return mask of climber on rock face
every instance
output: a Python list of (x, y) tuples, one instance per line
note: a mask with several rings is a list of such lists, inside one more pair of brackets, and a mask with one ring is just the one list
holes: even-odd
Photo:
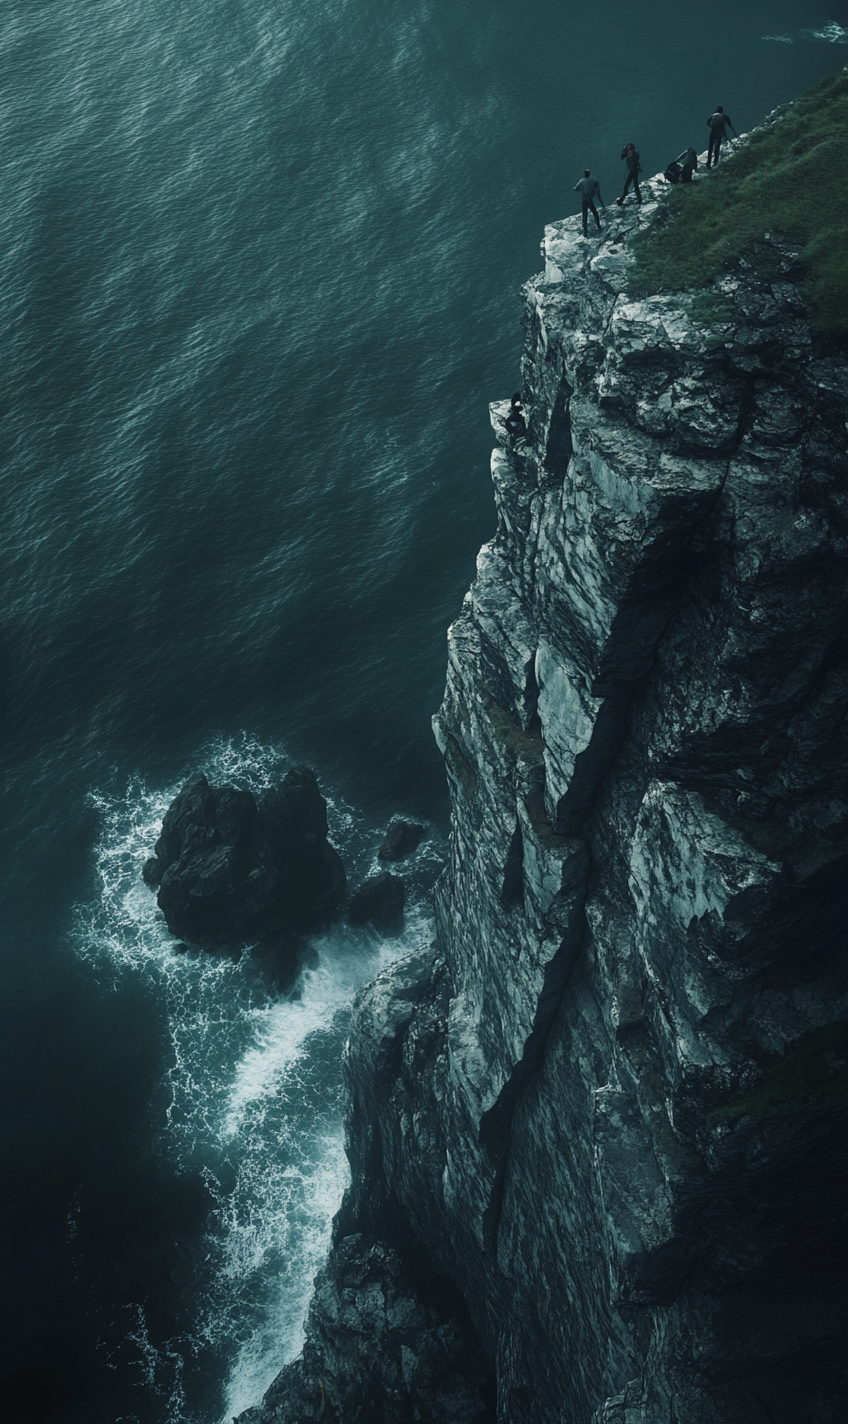
[(588, 238), (588, 213), (591, 211), (595, 219), (597, 230), (602, 230), (594, 198), (596, 194), (601, 202), (605, 207), (599, 181), (591, 176), (590, 170), (586, 168), (583, 176), (575, 186), (574, 191), (580, 191), (582, 195), (582, 212), (583, 234), (584, 238)]
[(698, 167), (698, 161), (697, 154), (694, 148), (690, 147), (677, 161), (681, 163), (680, 181), (686, 183), (691, 183), (693, 178), (693, 173)]
[(526, 421), (520, 392), (515, 392), (511, 398), (510, 409), (505, 420), (505, 427), (510, 434), (516, 437), (526, 434)]
[(707, 120), (707, 124), (710, 129), (710, 135), (707, 162), (707, 168), (718, 165), (719, 160), (721, 143), (727, 136), (727, 128), (731, 128), (738, 139), (738, 134), (729, 116), (724, 111), (723, 106), (718, 105), (715, 111)]
[(616, 200), (618, 205), (622, 206), (632, 184), (636, 199), (640, 205), (642, 201), (639, 180), (639, 172), (641, 171), (640, 156), (632, 142), (625, 144), (620, 156), (626, 163), (626, 176), (622, 195)]

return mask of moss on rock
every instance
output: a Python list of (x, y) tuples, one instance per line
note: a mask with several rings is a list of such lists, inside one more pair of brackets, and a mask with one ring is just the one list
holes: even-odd
[[(800, 259), (818, 327), (835, 332), (848, 330), (848, 192), (842, 180), (848, 136), (848, 69), (825, 77), (797, 101), (774, 114), (711, 173), (695, 184), (670, 189), (653, 221), (632, 237), (630, 245), (636, 258), (629, 285), (634, 296), (706, 287), (721, 274), (726, 263), (738, 258), (768, 231), (779, 231), (801, 243)], [(694, 316), (716, 317), (697, 306)]]

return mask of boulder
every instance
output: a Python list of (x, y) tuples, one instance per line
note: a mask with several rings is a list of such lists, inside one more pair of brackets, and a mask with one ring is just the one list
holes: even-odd
[(402, 933), (404, 922), (405, 886), (401, 878), (384, 871), (367, 878), (352, 897), (349, 908), (349, 919), (352, 924), (359, 925), (370, 923), (383, 937), (392, 937)]
[(157, 888), (160, 882), (162, 871), (162, 864), (156, 856), (152, 856), (145, 863), (142, 870), (142, 877), (146, 884), (152, 888)]
[(256, 800), (251, 793), (229, 786), (213, 788), (202, 774), (185, 784), (166, 813), (152, 859), (147, 861), (142, 874), (147, 884), (159, 887), (157, 901), (173, 934), (206, 947), (219, 946), (326, 918), (338, 905), (344, 892), (345, 874), (341, 859), (327, 839), (326, 803), (309, 768), (292, 769), (279, 786), (269, 788)]
[(426, 834), (426, 828), (418, 823), (402, 820), (394, 820), (390, 825), (378, 853), (379, 860), (395, 862), (406, 858), (414, 852)]
[(266, 934), (252, 949), (251, 958), (266, 986), (273, 992), (286, 994), (292, 989), (302, 970), (317, 963), (317, 953), (306, 939), (287, 930)]

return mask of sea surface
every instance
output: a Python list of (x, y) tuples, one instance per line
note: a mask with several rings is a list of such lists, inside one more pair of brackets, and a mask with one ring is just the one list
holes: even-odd
[[(305, 1306), (345, 1184), (339, 1061), (353, 995), (382, 965), (432, 936), (428, 892), (444, 858), (448, 811), (444, 774), (429, 728), (445, 678), (445, 637), (493, 525), (486, 404), (518, 386), (520, 284), (537, 269), (543, 225), (578, 209), (572, 186), (587, 165), (616, 196), (622, 143), (634, 139), (648, 174), (706, 135), (705, 116), (721, 101), (740, 131), (848, 60), (848, 8), (821, 0), (748, 0), (720, 7), (680, 0), (170, 0), (0, 0), (2, 111), (2, 689), (3, 773), (0, 1047), (4, 1217), (0, 1413), (35, 1424), (221, 1424), (254, 1402), (300, 1345)], [(409, 867), (410, 908), (403, 937), (385, 941), (340, 924), (313, 945), (318, 956), (290, 997), (275, 994), (243, 959), (177, 954), (139, 873), (170, 799), (192, 771), (260, 789), (299, 761), (313, 766), (330, 805), (331, 832), (354, 882), (367, 872), (393, 813), (423, 818), (430, 836)]]

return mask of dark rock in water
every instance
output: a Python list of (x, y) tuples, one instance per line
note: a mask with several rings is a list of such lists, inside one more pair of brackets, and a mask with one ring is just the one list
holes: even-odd
[(155, 856), (148, 859), (145, 863), (142, 870), (142, 876), (146, 884), (153, 888), (157, 888), (161, 880), (162, 870), (162, 862)]
[(345, 876), (340, 856), (327, 841), (326, 805), (311, 770), (297, 767), (288, 773), (280, 786), (267, 789), (256, 802), (251, 793), (231, 787), (212, 788), (203, 774), (186, 783), (166, 813), (153, 858), (146, 863), (143, 874), (147, 884), (159, 886), (158, 902), (172, 933), (204, 946), (222, 945), (297, 923), (302, 925), (328, 915), (338, 906), (344, 892)]
[(285, 930), (264, 936), (252, 949), (251, 957), (269, 987), (279, 992), (286, 993), (292, 988), (302, 970), (317, 961), (317, 953), (309, 942), (301, 936)]
[(370, 923), (382, 936), (394, 936), (402, 933), (404, 921), (405, 886), (402, 879), (387, 872), (381, 872), (366, 879), (352, 897), (349, 908), (349, 918), (352, 924), (359, 925)]
[(394, 1250), (361, 1234), (345, 1237), (316, 1281), (303, 1355), (283, 1370), (266, 1393), (262, 1409), (250, 1410), (240, 1416), (240, 1424), (254, 1424), (267, 1419), (337, 1421), (358, 1419), (369, 1424), (409, 1424), (418, 1419), (434, 1424), (484, 1424), (493, 1417), (487, 1401), (491, 1392), (489, 1372), (465, 1312), (456, 1302), (435, 1304), (411, 1279)]
[(417, 823), (401, 820), (396, 820), (391, 823), (378, 853), (380, 860), (394, 862), (406, 858), (414, 852), (426, 834), (426, 827)]

